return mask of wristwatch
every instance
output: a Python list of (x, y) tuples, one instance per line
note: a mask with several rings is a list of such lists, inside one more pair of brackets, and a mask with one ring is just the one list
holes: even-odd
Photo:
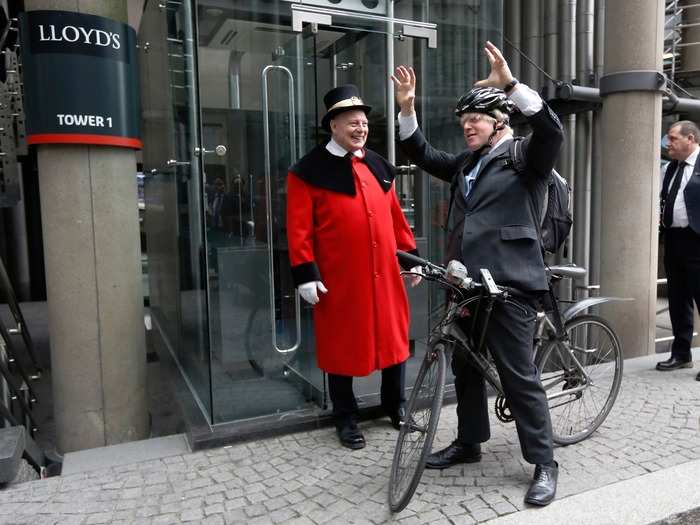
[(511, 81), (507, 83), (503, 90), (506, 94), (509, 94), (510, 92), (519, 82), (517, 78), (513, 77)]

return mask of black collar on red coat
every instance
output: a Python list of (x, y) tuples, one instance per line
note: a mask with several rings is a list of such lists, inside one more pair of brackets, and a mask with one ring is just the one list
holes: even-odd
[[(352, 170), (352, 163), (350, 157), (339, 157), (329, 152), (324, 145), (317, 146), (288, 170), (309, 184), (321, 188), (353, 196), (355, 195), (355, 185)], [(376, 179), (385, 193), (390, 190), (395, 176), (395, 168), (383, 157), (370, 149), (365, 149), (365, 155), (363, 160)]]

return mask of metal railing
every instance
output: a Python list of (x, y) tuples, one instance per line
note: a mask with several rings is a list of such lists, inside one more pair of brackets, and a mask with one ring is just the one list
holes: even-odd
[[(576, 294), (574, 298), (582, 298), (590, 296), (597, 296), (600, 292), (600, 285), (581, 285), (574, 287), (575, 293)], [(655, 339), (655, 343), (660, 343), (672, 341), (675, 337), (671, 334), (670, 336), (656, 337)], [(659, 286), (665, 285), (668, 283), (666, 278), (656, 279), (657, 291)], [(666, 306), (655, 311), (657, 317), (667, 311), (670, 307)], [(659, 325), (657, 320), (656, 329), (661, 328), (665, 330), (671, 330), (670, 326)], [(697, 336), (699, 332), (695, 331), (693, 333), (693, 337)]]
[[(26, 441), (23, 457), (43, 476), (46, 463), (46, 457), (33, 440), (38, 428), (33, 409), (37, 399), (32, 383), (40, 379), (42, 374), (28, 329), (15, 295), (2, 259), (0, 259), (0, 304), (8, 305), (14, 328), (7, 329), (4, 320), (0, 318), (0, 428), (22, 426), (26, 428)], [(22, 353), (15, 341), (16, 335), (21, 335), (26, 352)]]

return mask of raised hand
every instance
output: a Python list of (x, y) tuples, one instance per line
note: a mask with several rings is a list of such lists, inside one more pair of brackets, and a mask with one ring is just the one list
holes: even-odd
[(401, 109), (402, 114), (407, 115), (412, 114), (414, 110), (414, 104), (416, 93), (416, 78), (415, 73), (412, 67), (408, 67), (401, 65), (396, 68), (395, 73), (391, 75), (391, 79), (394, 83), (396, 100)]
[(493, 87), (502, 89), (513, 80), (513, 76), (506, 61), (501, 52), (496, 46), (487, 40), (484, 51), (491, 65), (491, 70), (489, 76), (485, 79), (475, 82), (474, 87)]

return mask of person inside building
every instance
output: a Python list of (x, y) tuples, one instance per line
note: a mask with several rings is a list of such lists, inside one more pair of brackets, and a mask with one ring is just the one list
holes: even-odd
[[(672, 160), (666, 168), (661, 191), (661, 231), (664, 237), (664, 260), (668, 289), (669, 310), (673, 335), (670, 358), (657, 363), (656, 368), (659, 372), (693, 367), (691, 347), (693, 335), (693, 301), (700, 310), (700, 171), (699, 152), (700, 130), (696, 124), (687, 120), (674, 123), (668, 131), (668, 155)], [(700, 373), (695, 377), (700, 382)]]
[[(403, 417), (405, 370), (405, 362), (409, 356), (408, 341), (408, 302), (396, 255), (397, 249), (417, 254), (414, 237), (400, 207), (394, 188), (395, 169), (385, 158), (365, 147), (369, 132), (367, 115), (371, 108), (363, 103), (356, 85), (343, 85), (329, 91), (323, 98), (327, 109), (321, 126), (332, 135), (328, 142), (315, 148), (289, 169), (287, 181), (287, 230), (292, 276), (302, 298), (313, 306), (317, 361), (320, 368), (328, 374), (328, 385), (337, 432), (342, 445), (351, 449), (364, 448), (365, 440), (357, 424), (358, 407), (353, 390), (353, 377), (367, 375), (378, 369), (382, 372), (381, 405), (397, 430)], [(420, 277), (414, 275), (412, 284), (416, 285)]]
[[(486, 342), (495, 362), (517, 429), (523, 456), (527, 462), (536, 465), (533, 479), (524, 501), (536, 505), (547, 505), (554, 499), (559, 465), (554, 461), (548, 403), (533, 361), (532, 347), (537, 303), (542, 293), (548, 288), (533, 202), (542, 202), (545, 183), (554, 165), (563, 141), (562, 127), (557, 117), (535, 92), (515, 79), (500, 51), (488, 41), (484, 50), (492, 67), (488, 78), (479, 81), (458, 102), (454, 112), (460, 121), (467, 149), (456, 155), (437, 150), (427, 143), (418, 126), (414, 105), (416, 93), (416, 77), (412, 67), (400, 66), (392, 77), (397, 102), (400, 107), (399, 124), (400, 145), (409, 158), (427, 172), (451, 184), (453, 194), (448, 219), (447, 257), (463, 261), (472, 277), (477, 277), (481, 268), (489, 269), (496, 283), (509, 286), (519, 291), (512, 301), (496, 303), (487, 328)], [(457, 400), (458, 430), (456, 440), (445, 449), (432, 453), (427, 460), (427, 468), (442, 469), (461, 463), (479, 462), (481, 458), (480, 444), (490, 438), (487, 400), (484, 379), (460, 354), (454, 353), (452, 362)], [(521, 142), (525, 158), (525, 170), (517, 173), (507, 154), (509, 143), (513, 138), (508, 116), (516, 106), (534, 131)]]

